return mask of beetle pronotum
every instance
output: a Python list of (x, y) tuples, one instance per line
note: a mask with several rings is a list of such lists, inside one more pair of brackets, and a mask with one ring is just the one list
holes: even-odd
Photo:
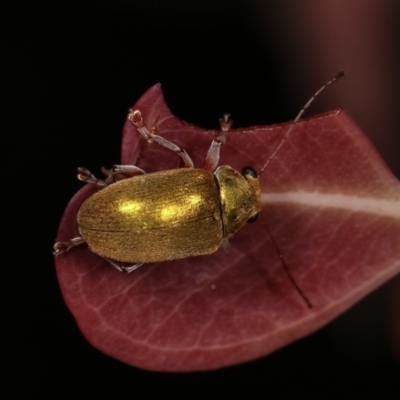
[[(314, 100), (323, 90), (345, 74), (342, 70), (332, 79), (323, 85), (310, 99), (300, 111), (288, 129), (283, 139), (258, 173), (248, 167), (240, 173), (229, 166), (218, 166), (221, 145), (227, 135), (232, 123), (226, 114), (221, 121), (221, 134), (213, 140), (209, 149), (202, 169), (196, 168), (187, 152), (161, 136), (155, 134), (146, 128), (140, 110), (130, 110), (128, 118), (145, 140), (154, 142), (178, 154), (185, 168), (169, 170), (146, 174), (142, 169), (132, 165), (114, 165), (106, 180), (99, 180), (86, 169), (78, 168), (78, 179), (95, 185), (101, 189), (88, 198), (81, 206), (77, 218), (80, 235), (67, 242), (55, 242), (53, 254), (58, 255), (85, 242), (91, 251), (104, 258), (120, 271), (131, 272), (144, 264), (184, 258), (214, 253), (227, 240), (245, 225), (249, 221), (254, 220), (261, 209), (261, 193), (259, 178), (265, 171), (267, 166), (287, 140), (294, 126)], [(309, 302), (292, 278), (282, 257), (277, 249), (285, 269), (297, 290), (310, 307)], [(125, 177), (121, 180), (116, 180), (116, 175)]]

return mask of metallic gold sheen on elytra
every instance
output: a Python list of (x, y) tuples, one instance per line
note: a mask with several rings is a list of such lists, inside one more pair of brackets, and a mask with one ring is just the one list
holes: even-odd
[(80, 234), (94, 252), (116, 261), (140, 263), (156, 262), (213, 253), (219, 248), (223, 237), (222, 211), (218, 185), (213, 174), (203, 169), (189, 169), (185, 168), (142, 175), (122, 180), (108, 186), (94, 194), (83, 203), (78, 214), (78, 223)]

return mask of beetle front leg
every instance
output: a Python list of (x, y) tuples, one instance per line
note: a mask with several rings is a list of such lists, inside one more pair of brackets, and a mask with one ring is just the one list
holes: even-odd
[(204, 166), (204, 169), (213, 172), (218, 165), (220, 156), (220, 149), (221, 145), (225, 142), (227, 134), (230, 129), (232, 125), (232, 121), (229, 114), (224, 114), (223, 118), (220, 119), (221, 134), (217, 138), (213, 140), (207, 154)]
[(104, 180), (101, 180), (96, 178), (88, 169), (82, 167), (78, 168), (78, 173), (77, 178), (81, 181), (95, 185), (96, 187), (103, 188), (119, 180), (117, 175), (123, 175), (123, 179), (139, 175), (145, 174), (146, 172), (140, 168), (136, 166), (132, 165), (115, 165), (109, 170), (102, 168), (102, 172), (108, 177)]
[(140, 110), (129, 110), (128, 119), (137, 129), (144, 139), (149, 143), (154, 142), (176, 153), (181, 158), (185, 168), (193, 168), (194, 164), (192, 160), (185, 150), (164, 138), (149, 131), (144, 125), (142, 116)]

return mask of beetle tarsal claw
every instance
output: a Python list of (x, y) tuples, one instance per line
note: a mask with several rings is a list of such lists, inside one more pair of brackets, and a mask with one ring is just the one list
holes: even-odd
[(130, 109), (129, 111), (128, 118), (132, 123), (138, 127), (142, 127), (143, 125), (143, 121), (141, 113), (139, 110), (134, 110)]
[(93, 184), (98, 187), (103, 187), (108, 185), (105, 181), (97, 179), (89, 170), (85, 168), (79, 167), (77, 172), (77, 176), (78, 180), (83, 181), (81, 182), (89, 183)]
[(53, 255), (56, 256), (57, 256), (63, 253), (68, 250), (66, 246), (65, 247), (65, 243), (61, 242), (56, 242), (53, 246)]
[(230, 114), (226, 114), (228, 113), (224, 114), (222, 118), (219, 119), (221, 132), (222, 131), (225, 132), (229, 131), (233, 123), (232, 119), (230, 119)]
[(90, 171), (85, 168), (79, 167), (77, 170), (77, 176), (78, 180), (85, 182), (89, 181), (91, 178), (95, 178), (94, 177), (90, 172)]

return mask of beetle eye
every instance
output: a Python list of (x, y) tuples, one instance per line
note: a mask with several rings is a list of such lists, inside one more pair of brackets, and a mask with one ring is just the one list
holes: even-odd
[(259, 213), (258, 215), (258, 213), (254, 215), (247, 220), (247, 223), (251, 223), (255, 222), (258, 218)]
[(243, 176), (250, 176), (254, 178), (257, 178), (257, 172), (251, 167), (247, 167), (243, 168), (241, 173), (242, 173)]

